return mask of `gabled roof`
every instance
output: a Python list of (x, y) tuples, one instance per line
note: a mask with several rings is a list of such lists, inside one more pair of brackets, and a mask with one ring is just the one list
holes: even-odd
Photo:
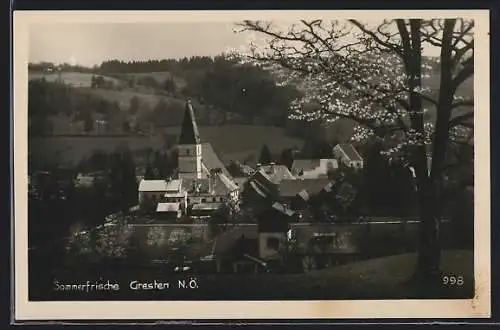
[(185, 112), (184, 119), (182, 124), (179, 142), (180, 145), (191, 144), (200, 144), (200, 137), (197, 124), (195, 118), (194, 111), (190, 100), (187, 100), (185, 108)]
[(287, 208), (282, 204), (277, 202), (274, 202), (271, 207), (275, 210), (287, 216), (292, 216), (296, 213), (295, 212)]
[(158, 203), (156, 212), (178, 212), (180, 208), (180, 203)]
[(166, 188), (167, 192), (177, 192), (180, 190), (181, 184), (181, 180), (177, 179), (173, 180), (172, 180), (168, 182), (167, 181)]
[(165, 192), (167, 189), (167, 184), (165, 180), (144, 180), (144, 179), (140, 181), (139, 187), (139, 191), (142, 192)]
[(352, 161), (363, 161), (362, 157), (360, 155), (357, 151), (352, 144), (351, 144), (344, 143), (336, 145), (341, 149), (341, 151), (345, 157)]
[(286, 180), (282, 180), (279, 185), (279, 192), (281, 197), (291, 197), (295, 196), (303, 191), (306, 191), (308, 195), (314, 195), (318, 193), (323, 189), (331, 182), (330, 180), (321, 178), (322, 179), (306, 179)]
[(283, 180), (288, 179), (294, 179), (294, 178), (293, 174), (289, 171), (287, 167), (283, 165), (264, 165), (266, 166), (261, 166), (258, 171), (259, 172), (267, 179), (271, 182), (277, 184)]

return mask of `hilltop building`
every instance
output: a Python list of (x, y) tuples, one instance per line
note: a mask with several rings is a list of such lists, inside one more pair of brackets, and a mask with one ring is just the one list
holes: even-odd
[(218, 210), (226, 203), (237, 205), (240, 189), (215, 152), (211, 144), (206, 142), (202, 143), (196, 121), (194, 110), (189, 99), (186, 103), (184, 119), (181, 130), (178, 147), (178, 177), (168, 180), (141, 180), (139, 187), (139, 205), (144, 209), (156, 206), (156, 212), (172, 212), (180, 216), (180, 210), (184, 213), (192, 212), (198, 215), (206, 215)]

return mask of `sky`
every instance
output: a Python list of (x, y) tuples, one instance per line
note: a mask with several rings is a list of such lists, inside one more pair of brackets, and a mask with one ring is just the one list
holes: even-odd
[[(257, 36), (246, 33), (234, 33), (235, 25), (230, 22), (192, 22), (149, 23), (39, 23), (30, 26), (29, 62), (39, 62), (44, 61), (56, 63), (67, 63), (88, 66), (98, 65), (106, 60), (116, 59), (125, 61), (190, 57), (198, 55), (213, 56), (218, 55), (229, 49), (245, 47), (252, 41), (259, 43), (264, 41)], [(425, 52), (429, 55), (438, 55), (432, 50), (429, 49)]]

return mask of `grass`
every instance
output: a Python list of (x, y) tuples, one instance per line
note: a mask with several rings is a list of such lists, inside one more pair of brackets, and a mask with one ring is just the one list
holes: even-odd
[[(32, 157), (45, 161), (55, 161), (65, 164), (71, 163), (76, 164), (84, 158), (89, 156), (96, 150), (111, 152), (121, 145), (128, 145), (133, 152), (151, 148), (158, 151), (164, 147), (164, 139), (162, 134), (151, 136), (120, 136), (116, 137), (110, 136), (66, 136), (36, 137), (29, 140), (29, 151)], [(222, 161), (227, 163), (231, 160), (244, 160), (252, 155), (255, 163), (258, 159), (262, 146), (265, 142), (274, 153), (279, 153), (284, 147), (300, 146), (304, 145), (302, 140), (287, 137), (283, 129), (274, 127), (235, 125), (225, 126), (200, 126), (200, 133), (204, 142), (211, 142)], [(164, 133), (173, 135), (177, 137), (180, 131), (179, 127), (164, 128)]]
[[(44, 271), (38, 272), (37, 276), (30, 277), (30, 288), (36, 289), (30, 293), (31, 300), (204, 300), (326, 300), (387, 299), (470, 299), (474, 296), (473, 269), (473, 251), (453, 250), (443, 251), (442, 270), (444, 275), (464, 276), (464, 285), (460, 286), (441, 285), (433, 288), (413, 285), (409, 282), (416, 260), (416, 254), (412, 253), (392, 256), (364, 261), (307, 273), (292, 275), (277, 274), (223, 275), (177, 276), (166, 272), (161, 267), (115, 266), (105, 269), (101, 266), (94, 268), (84, 267), (61, 269), (52, 275)], [(119, 283), (122, 290), (114, 294), (105, 293), (92, 295), (65, 292), (61, 294), (55, 293), (50, 286), (53, 280), (50, 276), (56, 276), (58, 280), (69, 283), (79, 280), (92, 280), (99, 277), (105, 278)], [(128, 284), (132, 279), (142, 281), (167, 281), (174, 284), (180, 279), (197, 278), (198, 290), (188, 290), (174, 289), (167, 291), (154, 291), (132, 292), (128, 289)], [(34, 264), (31, 272), (37, 270)]]
[(150, 93), (143, 93), (128, 89), (120, 91), (118, 90), (94, 89), (89, 89), (88, 92), (92, 94), (100, 97), (107, 101), (113, 102), (117, 102), (122, 110), (128, 110), (130, 103), (130, 99), (135, 96), (139, 98), (141, 104), (147, 104), (147, 105), (151, 111), (157, 105), (160, 100), (162, 100), (168, 103), (172, 102), (176, 102), (178, 103), (183, 101), (174, 98), (156, 94)]
[(406, 299), (439, 298), (473, 298), (473, 255), (472, 251), (450, 250), (443, 252), (442, 269), (444, 275), (464, 276), (464, 285), (460, 286), (442, 285), (438, 287), (418, 287), (412, 284), (409, 280), (412, 274), (416, 260), (416, 254), (412, 253), (374, 259), (296, 275), (252, 275), (248, 276), (218, 275), (212, 277), (206, 281), (206, 287), (223, 287), (223, 294), (229, 299), (239, 299), (236, 297), (243, 294), (237, 288), (244, 291), (254, 299), (261, 297), (268, 297), (276, 299), (283, 297), (291, 299)]
[[(61, 77), (64, 83), (76, 87), (91, 87), (91, 79), (94, 74), (90, 73), (70, 72), (61, 72)], [(36, 72), (29, 72), (29, 80), (38, 79), (44, 77), (47, 81), (52, 82), (56, 81), (59, 78), (57, 73), (48, 74), (44, 74)], [(114, 83), (119, 83), (120, 81), (118, 79), (106, 76), (103, 76), (105, 80), (111, 81)]]
[[(268, 126), (240, 125), (226, 125), (222, 126), (203, 126), (199, 127), (201, 138), (203, 142), (211, 142), (222, 161), (226, 163), (232, 160), (244, 161), (248, 156), (253, 156), (253, 162), (257, 162), (262, 146), (266, 143), (272, 153), (279, 154), (285, 147), (295, 147), (300, 148), (305, 144), (303, 140), (287, 136), (283, 128)], [(180, 127), (169, 127), (164, 129), (165, 134), (172, 134), (176, 135), (180, 134)]]

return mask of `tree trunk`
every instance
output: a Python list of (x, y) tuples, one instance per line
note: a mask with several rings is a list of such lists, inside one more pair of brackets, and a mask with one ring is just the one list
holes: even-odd
[[(413, 147), (412, 158), (412, 162), (416, 171), (420, 220), (418, 246), (418, 254), (414, 277), (419, 282), (432, 283), (439, 278), (440, 253), (439, 238), (439, 225), (436, 206), (437, 186), (430, 176), (427, 161), (427, 147), (423, 141), (419, 141), (421, 142)], [(418, 91), (422, 84), (421, 73), (422, 69), (421, 56), (421, 20), (413, 19), (410, 22), (410, 33), (409, 38), (412, 44), (407, 46), (406, 53), (406, 68), (409, 77), (410, 97), (410, 115), (411, 127), (416, 131), (425, 134), (423, 112), (423, 106), (421, 97)]]
[(450, 19), (445, 21), (443, 32), (442, 45), (440, 57), (441, 61), (440, 86), (439, 99), (438, 103), (432, 154), (432, 163), (429, 174), (427, 163), (427, 152), (425, 148), (419, 152), (418, 158), (421, 162), (420, 166), (419, 194), (420, 224), (419, 247), (416, 271), (414, 275), (416, 279), (426, 284), (439, 284), (441, 274), (440, 269), (441, 256), (440, 233), (440, 209), (438, 203), (441, 194), (443, 169), (446, 158), (447, 144), (449, 136), (449, 122), (453, 95), (451, 90), (452, 72), (452, 57), (451, 48), (452, 36), (455, 20)]
[(436, 185), (430, 179), (426, 179), (421, 185), (419, 195), (420, 220), (419, 235), (419, 241), (417, 262), (414, 276), (417, 281), (427, 284), (439, 283), (441, 273), (440, 270), (441, 255), (440, 236), (440, 220), (438, 214)]

